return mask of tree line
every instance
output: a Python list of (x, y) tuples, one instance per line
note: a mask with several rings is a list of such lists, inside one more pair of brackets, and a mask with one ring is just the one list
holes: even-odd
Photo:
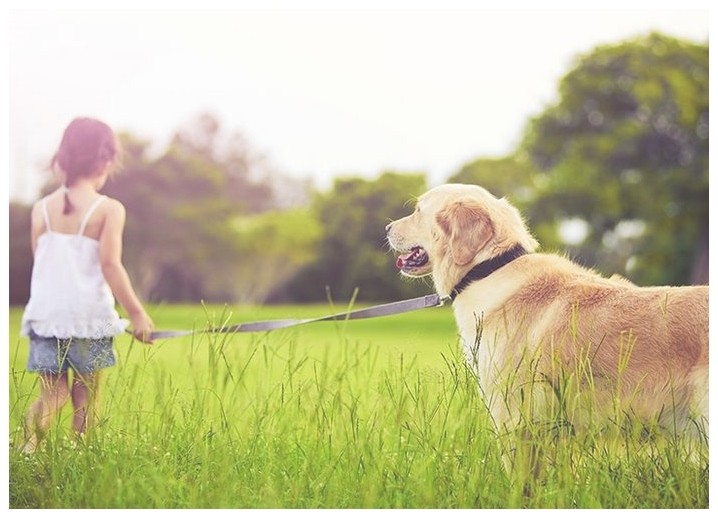
[[(511, 154), (501, 157), (478, 157), (447, 178), (447, 182), (475, 183), (511, 200), (525, 215), (544, 251), (564, 251), (579, 262), (607, 274), (619, 273), (639, 284), (708, 283), (708, 46), (655, 33), (624, 42), (601, 46), (578, 58), (558, 86), (558, 100), (526, 123), (522, 140)], [(124, 202), (128, 212), (123, 258), (140, 295), (147, 301), (253, 303), (341, 300), (386, 301), (430, 292), (429, 281), (400, 279), (385, 240), (384, 226), (411, 211), (411, 200), (430, 187), (424, 171), (384, 171), (375, 178), (349, 176), (335, 179), (331, 188), (320, 192), (307, 180), (296, 180), (271, 169), (241, 134), (226, 131), (212, 114), (201, 114), (188, 128), (180, 129), (159, 157), (149, 156), (150, 143), (123, 133), (124, 163), (120, 179), (108, 183), (103, 192)], [(27, 301), (32, 260), (29, 243), (29, 206), (11, 202), (9, 224), (9, 303), (22, 304)], [(50, 182), (40, 195), (55, 188)]]

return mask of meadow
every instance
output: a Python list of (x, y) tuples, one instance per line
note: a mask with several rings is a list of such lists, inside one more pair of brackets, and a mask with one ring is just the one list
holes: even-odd
[[(160, 340), (150, 347), (125, 336), (116, 339), (117, 365), (104, 373), (98, 428), (79, 441), (70, 434), (70, 412), (67, 408), (34, 454), (19, 453), (23, 416), (38, 391), (36, 375), (25, 372), (28, 339), (17, 338), (21, 309), (9, 309), (9, 508), (116, 509), (279, 508), (283, 509), (456, 508), (708, 508), (708, 449), (679, 437), (659, 437), (648, 434), (618, 434), (614, 438), (554, 436), (541, 439), (547, 467), (545, 476), (538, 482), (529, 469), (506, 471), (502, 457), (512, 446), (511, 438), (494, 432), (472, 374), (465, 368), (450, 308), (443, 307), (373, 320), (317, 323), (266, 333), (240, 334), (207, 334)], [(163, 305), (149, 308), (159, 329), (173, 329), (276, 318), (308, 318), (346, 309), (323, 306), (220, 307)]]

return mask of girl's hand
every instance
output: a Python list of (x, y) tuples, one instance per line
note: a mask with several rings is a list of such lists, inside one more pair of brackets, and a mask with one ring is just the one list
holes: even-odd
[(154, 323), (147, 314), (143, 312), (143, 313), (130, 317), (131, 319), (132, 333), (135, 338), (143, 342), (143, 343), (152, 344), (153, 342), (151, 335), (154, 330)]

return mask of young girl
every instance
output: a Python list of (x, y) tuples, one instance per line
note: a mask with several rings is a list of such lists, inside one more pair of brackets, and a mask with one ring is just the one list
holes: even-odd
[[(121, 259), (125, 209), (121, 203), (98, 193), (108, 179), (118, 156), (118, 144), (110, 127), (95, 119), (79, 118), (72, 121), (65, 130), (58, 150), (50, 166), (65, 181), (61, 187), (36, 203), (31, 215), (31, 241), (34, 258), (30, 298), (23, 315), (22, 334), (29, 337), (30, 349), (27, 369), (39, 373), (41, 384), (40, 398), (31, 406), (26, 417), (25, 451), (33, 451), (59, 411), (71, 399), (74, 410), (73, 430), (82, 435), (94, 422), (101, 369), (114, 365), (113, 336), (123, 333), (128, 324), (115, 310), (115, 298), (129, 316), (134, 336), (143, 342), (150, 343), (153, 324), (135, 293)], [(70, 369), (73, 373), (72, 383), (67, 373)]]

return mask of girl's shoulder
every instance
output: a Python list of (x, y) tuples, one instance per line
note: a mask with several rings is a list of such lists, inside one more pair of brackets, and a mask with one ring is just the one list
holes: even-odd
[(57, 195), (57, 191), (53, 191), (34, 202), (32, 210), (36, 212), (41, 212), (48, 202), (52, 197)]
[(101, 205), (106, 211), (111, 212), (120, 213), (125, 214), (125, 209), (124, 204), (117, 199), (104, 195), (104, 199)]
[(105, 199), (100, 204), (96, 210), (98, 217), (102, 218), (105, 224), (109, 223), (114, 224), (124, 225), (126, 214), (125, 206), (118, 200), (108, 196), (104, 196)]
[(44, 222), (43, 211), (43, 201), (42, 199), (35, 202), (32, 207), (31, 212), (31, 221), (33, 226), (36, 226)]
[(120, 201), (103, 195), (102, 199), (96, 198), (94, 202), (94, 209), (91, 214), (87, 217), (84, 235), (93, 239), (101, 240), (103, 235), (121, 234), (123, 228), (125, 224), (125, 210), (123, 205)]
[(44, 223), (45, 218), (44, 217), (45, 212), (48, 210), (48, 202), (54, 195), (55, 197), (57, 190), (47, 195), (34, 202), (31, 212), (31, 218), (32, 222)]
[(101, 195), (102, 198), (104, 198), (102, 205), (106, 206), (107, 207), (117, 208), (121, 207), (124, 208), (124, 205), (120, 201), (115, 198), (111, 197), (107, 195)]

